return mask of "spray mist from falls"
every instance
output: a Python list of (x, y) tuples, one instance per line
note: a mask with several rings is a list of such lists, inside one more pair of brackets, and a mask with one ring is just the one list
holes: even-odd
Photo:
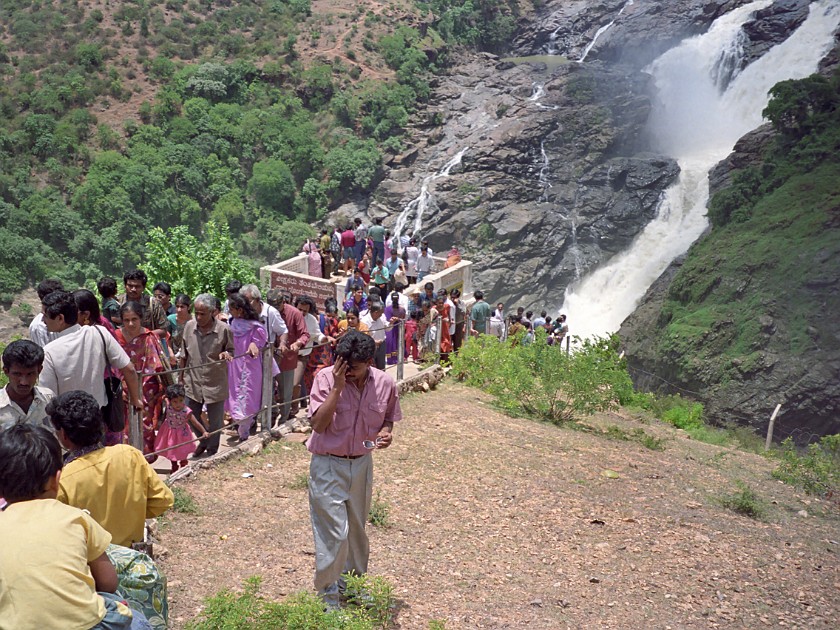
[(787, 40), (773, 48), (734, 77), (724, 91), (715, 81), (721, 58), (737, 48), (741, 25), (756, 11), (770, 4), (770, 0), (762, 0), (736, 9), (716, 20), (707, 33), (686, 40), (654, 61), (648, 70), (654, 77), (658, 94), (649, 125), (655, 149), (675, 157), (681, 169), (678, 181), (665, 192), (656, 217), (626, 250), (567, 290), (562, 308), (568, 315), (573, 333), (583, 337), (613, 333), (634, 309), (647, 289), (675, 258), (685, 252), (707, 227), (708, 171), (728, 155), (739, 138), (762, 123), (761, 113), (768, 101), (768, 90), (779, 81), (805, 77), (816, 71), (819, 62), (833, 44), (833, 33), (840, 22), (840, 1), (822, 0), (811, 4), (808, 18)]

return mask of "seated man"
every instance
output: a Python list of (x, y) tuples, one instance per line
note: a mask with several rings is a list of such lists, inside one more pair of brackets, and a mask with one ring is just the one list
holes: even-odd
[(43, 366), (44, 356), (43, 349), (34, 342), (27, 340), (18, 340), (10, 343), (2, 353), (3, 371), (9, 380), (8, 384), (0, 391), (0, 427), (17, 423), (41, 424), (51, 429), (45, 409), (47, 404), (54, 396), (52, 390), (35, 385)]
[(104, 528), (110, 533), (114, 544), (125, 546), (144, 541), (144, 519), (158, 517), (173, 505), (174, 497), (171, 491), (159, 478), (140, 451), (128, 445), (104, 447), (102, 443), (104, 428), (98, 403), (91, 395), (81, 391), (71, 391), (58, 396), (49, 403), (47, 410), (60, 442), (68, 450), (57, 496), (59, 501), (87, 511)]
[(62, 465), (61, 449), (55, 437), (46, 427), (17, 424), (0, 430), (0, 493), (9, 503), (0, 520), (0, 574), (2, 581), (0, 592), (0, 627), (19, 630), (46, 630), (67, 628), (121, 630), (150, 628), (142, 614), (132, 611), (116, 592), (118, 583), (117, 572), (105, 553), (112, 537), (92, 517), (81, 510), (56, 502)]
[(350, 299), (357, 288), (365, 289), (365, 284), (360, 271), (355, 269), (352, 276), (348, 278), (345, 284), (345, 300)]

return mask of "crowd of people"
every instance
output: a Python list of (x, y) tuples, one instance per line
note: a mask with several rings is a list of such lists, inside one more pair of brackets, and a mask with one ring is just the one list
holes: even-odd
[[(121, 292), (115, 279), (106, 277), (97, 282), (98, 298), (86, 288), (68, 292), (58, 280), (44, 279), (36, 289), (43, 308), (30, 324), (29, 339), (9, 342), (1, 358), (9, 382), (0, 394), (0, 521), (0, 535), (30, 543), (56, 539), (79, 550), (72, 557), (52, 547), (39, 549), (33, 576), (0, 549), (0, 574), (18, 577), (20, 586), (0, 588), (0, 627), (58, 627), (51, 617), (71, 608), (75, 627), (108, 628), (144, 627), (142, 619), (160, 612), (139, 606), (135, 616), (116, 592), (114, 545), (121, 549), (142, 543), (144, 519), (159, 515), (173, 505), (173, 495), (150, 466), (159, 455), (168, 459), (173, 473), (193, 460), (217, 453), (223, 432), (233, 441), (245, 441), (259, 429), (274, 432), (307, 405), (311, 424), (310, 507), (316, 550), (315, 585), (328, 608), (339, 606), (346, 571), (366, 572), (368, 551), (364, 522), (371, 501), (372, 451), (390, 446), (392, 424), (401, 418), (395, 380), (384, 370), (403, 356), (406, 361), (422, 361), (433, 356), (445, 361), (472, 336), (483, 334), (526, 341), (542, 326), (555, 344), (569, 334), (565, 319), (523, 311), (507, 317), (501, 303), (492, 308), (479, 290), (468, 308), (458, 289), (439, 289), (423, 279), (433, 268), (422, 261), (432, 254), (427, 245), (395, 243), (376, 221), (363, 235), (356, 230), (338, 231), (314, 250), (323, 275), (325, 244), (346, 278), (343, 304), (331, 298), (319, 305), (310, 297), (272, 288), (264, 297), (257, 285), (229, 281), (224, 302), (211, 294), (173, 296), (169, 283), (157, 282), (149, 292), (147, 275), (139, 269), (124, 273)], [(38, 614), (24, 612), (46, 583), (42, 572), (54, 572), (57, 585), (71, 573), (72, 602), (44, 607)], [(258, 427), (263, 394), (263, 369), (270, 369), (276, 413)], [(131, 411), (141, 418), (142, 451), (127, 445)], [(455, 249), (447, 262), (460, 261)]]

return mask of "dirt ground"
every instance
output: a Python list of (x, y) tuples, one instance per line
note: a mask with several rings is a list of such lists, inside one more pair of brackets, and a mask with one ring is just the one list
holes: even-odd
[[(370, 572), (390, 579), (397, 595), (394, 628), (427, 628), (430, 620), (444, 620), (447, 628), (682, 628), (835, 627), (840, 610), (840, 519), (836, 506), (810, 498), (770, 478), (773, 463), (760, 456), (696, 442), (663, 425), (611, 414), (589, 420), (595, 433), (575, 431), (499, 414), (484, 393), (448, 382), (434, 392), (403, 399), (404, 420), (396, 429), (394, 446), (376, 454), (375, 492), (390, 508), (388, 528), (368, 527), (371, 540)], [(237, 588), (247, 576), (262, 575), (264, 596), (276, 598), (311, 587), (314, 560), (305, 483), (309, 457), (301, 444), (274, 443), (267, 452), (202, 472), (181, 485), (198, 501), (199, 515), (171, 514), (162, 527), (163, 566), (169, 578), (172, 626), (179, 629), (201, 610), (203, 598), (225, 588)], [(737, 482), (746, 483), (769, 505), (766, 521), (757, 521), (722, 508), (719, 498), (738, 489)], [(653, 451), (634, 441), (613, 441), (600, 434), (609, 424), (665, 438), (665, 450)]]

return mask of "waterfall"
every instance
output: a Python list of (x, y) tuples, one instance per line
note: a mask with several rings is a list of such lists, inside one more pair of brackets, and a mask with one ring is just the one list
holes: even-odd
[(448, 177), (451, 171), (456, 165), (460, 164), (463, 157), (469, 147), (466, 147), (461, 150), (442, 167), (439, 171), (426, 176), (422, 181), (420, 193), (404, 207), (398, 218), (393, 232), (398, 239), (401, 235), (411, 214), (415, 211), (414, 234), (419, 234), (422, 228), (422, 221), (423, 215), (433, 197), (432, 193), (429, 190), (430, 185), (437, 180), (444, 177)]
[(538, 102), (545, 94), (544, 85), (540, 83), (534, 82), (532, 85), (532, 93), (528, 100), (534, 102)]
[(685, 252), (707, 227), (708, 171), (729, 154), (739, 138), (762, 123), (761, 113), (768, 101), (768, 90), (780, 80), (806, 77), (816, 71), (819, 62), (833, 44), (833, 33), (840, 22), (840, 1), (822, 0), (811, 4), (808, 18), (788, 39), (774, 47), (738, 74), (722, 93), (714, 81), (714, 66), (722, 51), (731, 49), (741, 27), (755, 11), (770, 4), (770, 0), (762, 0), (736, 9), (716, 20), (707, 33), (686, 40), (654, 61), (648, 70), (653, 75), (658, 94), (649, 125), (655, 149), (676, 157), (681, 169), (678, 181), (665, 192), (656, 217), (626, 250), (584, 278), (581, 283), (567, 288), (562, 309), (567, 313), (574, 333), (583, 337), (614, 332), (634, 309), (647, 289), (673, 259)]
[(540, 159), (539, 182), (542, 192), (539, 199), (541, 201), (546, 201), (548, 192), (551, 187), (551, 183), (549, 179), (549, 173), (550, 163), (548, 155), (545, 149), (545, 141), (542, 139), (540, 146)]
[(621, 16), (628, 7), (634, 5), (634, 0), (628, 0), (622, 7), (614, 19), (607, 24), (599, 28), (596, 32), (593, 38), (584, 50), (580, 58), (575, 62), (579, 63), (583, 63), (590, 52), (600, 37), (615, 24), (616, 20)]

